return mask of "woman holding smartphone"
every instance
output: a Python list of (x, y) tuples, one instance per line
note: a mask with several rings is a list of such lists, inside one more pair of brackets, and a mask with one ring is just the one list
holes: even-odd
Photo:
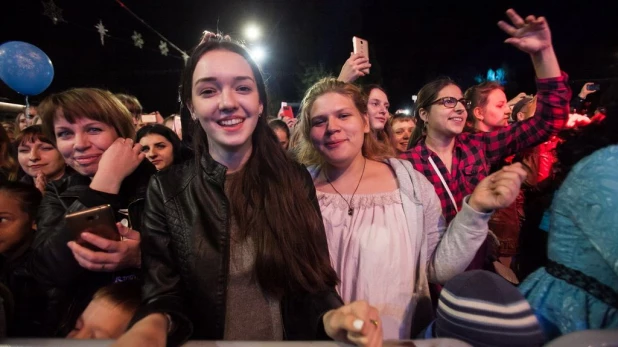
[[(43, 123), (43, 128), (48, 138), (55, 142), (58, 150), (75, 172), (47, 185), (44, 197), (37, 217), (37, 230), (30, 267), (33, 273), (41, 282), (56, 287), (54, 302), (56, 302), (60, 334), (66, 334), (73, 326), (75, 320), (98, 288), (133, 275), (141, 265), (140, 248), (140, 234), (133, 229), (139, 228), (148, 180), (156, 169), (145, 159), (140, 145), (133, 142), (135, 132), (130, 112), (114, 95), (107, 91), (90, 88), (77, 88), (49, 96), (41, 104), (39, 108)], [(68, 230), (64, 219), (67, 214), (106, 204), (111, 205), (117, 221), (127, 219), (128, 223), (116, 224), (123, 241), (112, 241), (83, 230)], [(77, 238), (91, 245), (98, 252), (76, 243)]]
[(182, 78), (181, 97), (193, 117), (195, 159), (156, 174), (149, 187), (142, 240), (144, 278), (143, 305), (134, 318), (137, 322), (117, 343), (124, 345), (179, 345), (189, 338), (216, 340), (318, 340), (331, 338), (370, 346), (381, 345), (381, 324), (377, 311), (362, 302), (344, 306), (335, 290), (338, 279), (330, 264), (324, 231), (311, 179), (304, 167), (288, 158), (268, 125), (264, 111), (268, 108), (264, 81), (258, 67), (244, 48), (221, 36), (207, 33), (188, 61)]

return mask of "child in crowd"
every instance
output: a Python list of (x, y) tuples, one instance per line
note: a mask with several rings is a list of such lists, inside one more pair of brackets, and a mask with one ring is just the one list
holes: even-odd
[(0, 260), (1, 264), (0, 281), (11, 293), (2, 293), (2, 298), (7, 316), (8, 328), (8, 337), (30, 337), (49, 336), (51, 328), (47, 320), (46, 289), (29, 274), (27, 267), (27, 260), (30, 254), (35, 232), (35, 217), (42, 198), (41, 192), (32, 185), (20, 182), (5, 182), (0, 184)]
[(141, 282), (134, 280), (115, 283), (107, 286), (100, 289), (94, 294), (92, 299), (77, 321), (72, 331), (68, 334), (67, 338), (78, 339), (115, 339), (120, 337), (126, 330), (141, 301)]

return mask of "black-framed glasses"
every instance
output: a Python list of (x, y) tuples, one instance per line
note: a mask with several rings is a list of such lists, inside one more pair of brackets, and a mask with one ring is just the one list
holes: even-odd
[(436, 100), (431, 103), (431, 105), (436, 104), (440, 104), (448, 108), (455, 108), (458, 102), (462, 103), (463, 106), (467, 109), (470, 107), (471, 103), (470, 101), (464, 98), (460, 99), (456, 99), (455, 97), (443, 97), (441, 98)]

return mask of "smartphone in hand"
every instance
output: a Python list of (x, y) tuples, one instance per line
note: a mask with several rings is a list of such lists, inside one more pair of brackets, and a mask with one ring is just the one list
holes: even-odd
[[(368, 45), (369, 45), (367, 40), (355, 36), (352, 38), (353, 44), (353, 51), (355, 54), (359, 54), (365, 57), (369, 60), (369, 49)], [(367, 69), (366, 72), (368, 75), (370, 69)]]
[(594, 84), (588, 84), (586, 87), (587, 90), (592, 91), (599, 91), (600, 89), (600, 84), (596, 83), (592, 83)]
[(112, 210), (111, 205), (107, 204), (68, 214), (65, 217), (66, 225), (70, 232), (74, 241), (82, 246), (100, 252), (99, 248), (85, 241), (81, 238), (81, 234), (86, 231), (104, 238), (115, 241), (119, 241), (121, 239), (116, 227), (114, 214)]
[(282, 102), (281, 105), (281, 109), (280, 113), (282, 116), (283, 117), (290, 118), (294, 118), (294, 114), (291, 106), (288, 105), (287, 102)]
[(146, 124), (151, 123), (155, 123), (157, 122), (157, 118), (155, 113), (151, 113), (153, 114), (145, 114), (141, 115), (141, 119), (142, 123)]

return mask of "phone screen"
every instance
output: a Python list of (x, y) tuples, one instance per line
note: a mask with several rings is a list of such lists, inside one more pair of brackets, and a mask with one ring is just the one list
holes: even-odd
[(155, 114), (145, 114), (141, 116), (141, 119), (142, 123), (156, 123), (157, 119)]

